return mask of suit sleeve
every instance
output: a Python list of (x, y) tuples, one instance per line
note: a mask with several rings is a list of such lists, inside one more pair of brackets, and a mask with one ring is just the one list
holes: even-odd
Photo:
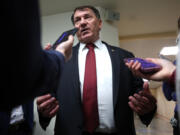
[(1, 49), (5, 52), (6, 55), (2, 57), (1, 64), (3, 65), (1, 71), (1, 77), (2, 83), (1, 87), (0, 110), (6, 110), (23, 103), (30, 99), (45, 93), (49, 90), (53, 90), (57, 87), (57, 83), (64, 63), (64, 58), (62, 54), (58, 52), (54, 51), (44, 51), (41, 46), (40, 23), (39, 6), (37, 0), (23, 1), (25, 0), (8, 0), (4, 2), (6, 6), (2, 9), (6, 8), (2, 16), (4, 21), (2, 26), (6, 28), (2, 32), (4, 37), (2, 39), (4, 44)]

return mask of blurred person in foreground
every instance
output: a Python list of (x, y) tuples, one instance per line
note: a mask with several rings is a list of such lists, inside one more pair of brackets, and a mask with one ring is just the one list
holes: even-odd
[(56, 51), (51, 50), (49, 51), (42, 49), (41, 45), (40, 24), (40, 20), (38, 0), (32, 0), (28, 1), (22, 0), (8, 0), (4, 2), (2, 20), (2, 43), (1, 50), (6, 53), (1, 53), (1, 80), (2, 80), (0, 88), (1, 89), (0, 108), (0, 135), (7, 135), (9, 128), (9, 117), (11, 113), (12, 109), (18, 105), (26, 104), (30, 101), (36, 96), (38, 96), (47, 92), (47, 90), (52, 90), (57, 87), (57, 83), (60, 77), (65, 61), (69, 60), (71, 56), (73, 41), (73, 37), (70, 35), (69, 40), (63, 43), (56, 48)]
[(58, 80), (64, 64), (71, 56), (72, 47), (73, 43), (73, 38), (71, 35), (68, 40), (56, 48), (56, 51), (52, 50), (43, 50), (41, 46), (40, 21), (39, 9), (38, 0), (32, 0), (28, 1), (20, 0), (7, 0), (4, 7), (5, 9), (3, 13), (3, 23), (5, 28), (2, 29), (3, 37), (2, 39), (4, 44), (1, 46), (1, 50), (7, 52), (1, 56), (1, 87), (0, 110), (10, 110), (17, 105), (22, 104), (33, 98), (47, 92), (44, 90), (51, 90), (55, 89), (57, 80)]

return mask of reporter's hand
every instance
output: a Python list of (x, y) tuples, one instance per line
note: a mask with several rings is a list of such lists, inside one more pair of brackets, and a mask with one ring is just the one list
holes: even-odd
[(38, 97), (36, 102), (37, 104), (37, 108), (39, 113), (44, 117), (51, 118), (55, 116), (58, 111), (59, 107), (58, 100), (57, 102), (56, 98), (53, 97), (49, 94), (45, 94), (47, 95), (40, 96)]
[(126, 64), (131, 71), (132, 71), (135, 76), (138, 76), (149, 80), (160, 81), (165, 81), (169, 79), (173, 72), (176, 68), (174, 64), (171, 62), (163, 59), (155, 58), (146, 58), (146, 60), (152, 62), (161, 66), (162, 67), (161, 70), (160, 70), (157, 72), (153, 74), (142, 74), (140, 71), (141, 64), (140, 63), (136, 61), (136, 62), (131, 61), (130, 63), (126, 63)]
[(164, 59), (154, 58), (149, 58), (145, 59), (156, 64), (161, 65), (162, 69), (151, 76), (150, 77), (151, 80), (160, 81), (164, 81), (169, 80), (170, 77), (176, 68), (176, 67), (173, 63), (169, 61)]
[(61, 52), (64, 56), (66, 61), (67, 61), (71, 58), (72, 54), (72, 48), (74, 40), (74, 37), (71, 35), (69, 36), (67, 41), (63, 42), (56, 47), (56, 51), (57, 51)]

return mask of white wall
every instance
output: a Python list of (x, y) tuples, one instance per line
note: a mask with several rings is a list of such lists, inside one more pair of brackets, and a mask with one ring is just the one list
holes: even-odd
[[(68, 13), (57, 14), (49, 16), (46, 16), (42, 17), (42, 42), (44, 47), (47, 43), (49, 43), (53, 44), (62, 33), (63, 32), (72, 28), (73, 28), (73, 26), (70, 19), (72, 12), (66, 12)], [(75, 42), (77, 42), (76, 40)]]
[[(62, 32), (67, 30), (73, 28), (73, 26), (70, 19), (71, 17), (72, 12), (67, 12), (65, 13), (57, 14), (49, 16), (43, 16), (42, 19), (42, 46), (44, 46), (48, 43), (49, 43), (53, 44), (61, 34)], [(102, 40), (107, 42), (108, 43), (116, 46), (119, 47), (118, 28), (117, 28), (110, 23), (106, 22), (103, 21), (103, 25), (102, 30), (100, 34), (100, 36)], [(38, 121), (37, 108), (35, 103), (34, 107), (35, 121), (36, 123), (34, 131), (34, 135), (53, 135), (54, 123), (55, 118), (51, 121), (50, 125), (46, 131), (46, 132), (43, 131), (40, 126)], [(100, 10), (101, 14), (103, 14), (103, 9), (101, 8), (97, 8)], [(75, 45), (78, 41), (77, 38), (75, 38)]]
[(125, 40), (120, 40), (121, 44), (121, 47), (130, 51), (134, 53), (135, 56), (144, 58), (149, 57), (159, 57), (160, 50), (164, 47), (167, 46), (174, 46), (176, 45), (175, 40), (176, 42), (176, 37), (172, 36), (168, 36), (170, 37), (164, 37), (142, 38), (133, 39)]

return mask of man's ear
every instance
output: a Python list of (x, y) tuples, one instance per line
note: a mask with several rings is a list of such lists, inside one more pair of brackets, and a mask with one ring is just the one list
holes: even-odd
[(99, 19), (99, 27), (100, 31), (102, 27), (102, 21), (103, 20)]

